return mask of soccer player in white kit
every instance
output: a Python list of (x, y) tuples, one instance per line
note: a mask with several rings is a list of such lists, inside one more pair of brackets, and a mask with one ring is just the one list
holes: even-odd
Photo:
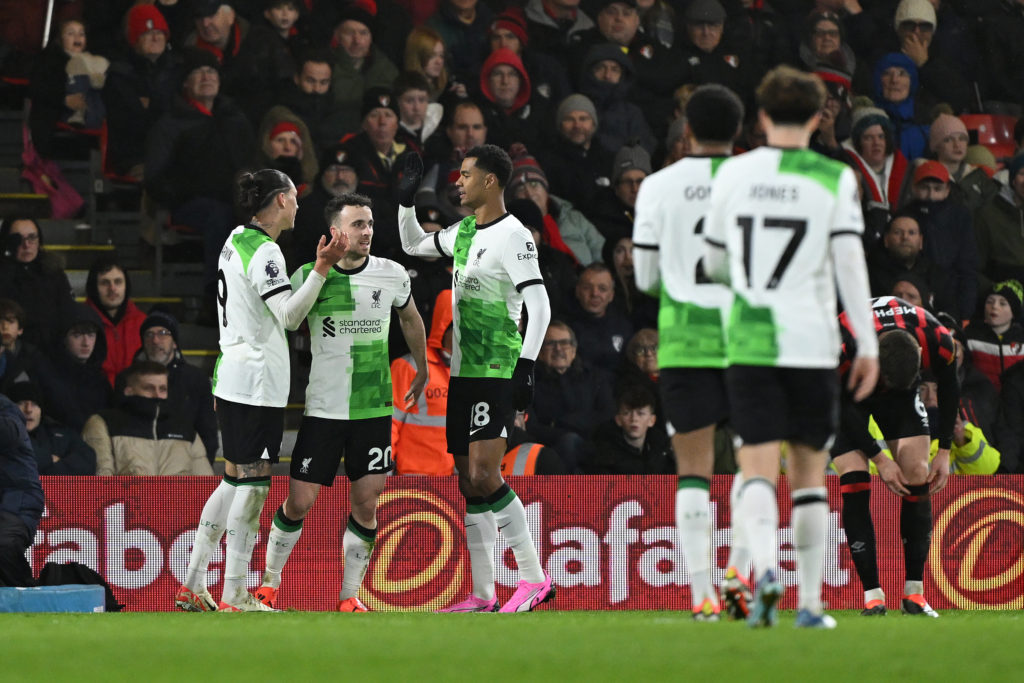
[[(314, 273), (295, 291), (287, 279), (284, 256), (275, 241), (282, 231), (292, 229), (297, 208), (297, 190), (287, 176), (271, 168), (241, 175), (238, 180), (238, 203), (250, 221), (232, 230), (219, 256), (217, 303), (221, 352), (214, 370), (213, 387), (226, 464), (225, 477), (203, 507), (184, 582), (175, 595), (175, 605), (186, 611), (265, 611), (269, 609), (246, 591), (246, 576), (259, 525), (259, 516), (269, 491), (271, 466), (278, 458), (283, 431), (283, 417), (291, 381), (286, 329), (296, 329), (314, 304), (330, 268), (341, 259), (348, 245), (343, 234), (319, 241)], [(219, 604), (214, 601), (206, 586), (206, 571), (209, 558), (227, 532), (223, 595)]]
[[(291, 461), (289, 495), (274, 516), (267, 544), (265, 574), (255, 597), (274, 608), (283, 569), (300, 536), (304, 518), (313, 505), (322, 486), (332, 486), (343, 455), (350, 488), (351, 511), (343, 536), (344, 570), (337, 611), (367, 612), (357, 595), (371, 557), (377, 529), (377, 501), (394, 466), (391, 456), (391, 419), (393, 408), (388, 342), (392, 309), (397, 312), (400, 326), (418, 370), (403, 401), (414, 406), (428, 379), (424, 325), (411, 296), (409, 275), (402, 265), (370, 254), (374, 225), (371, 199), (359, 194), (347, 193), (329, 200), (324, 212), (332, 234), (345, 234), (350, 247), (339, 263), (332, 268), (308, 317), (313, 358), (303, 417)], [(298, 289), (310, 276), (316, 264), (308, 263), (296, 270), (290, 281)]]
[[(728, 419), (729, 410), (724, 373), (726, 358), (722, 310), (727, 309), (732, 295), (727, 286), (711, 281), (705, 274), (703, 262), (703, 229), (713, 175), (729, 155), (743, 119), (743, 105), (737, 96), (725, 86), (710, 84), (698, 87), (687, 102), (684, 132), (691, 150), (686, 157), (646, 178), (639, 189), (634, 226), (634, 272), (638, 288), (660, 297), (658, 363), (661, 371), (659, 383), (666, 417), (675, 431), (671, 439), (677, 462), (676, 523), (682, 551), (690, 578), (693, 619), (700, 621), (718, 621), (720, 609), (711, 579), (711, 528), (709, 492), (714, 463), (714, 437), (716, 425)], [(745, 543), (737, 538), (738, 524), (733, 514), (733, 552), (727, 581), (735, 581), (724, 599), (736, 618), (747, 617), (745, 585), (733, 564), (745, 568)]]
[(775, 485), (780, 468), (782, 440), (789, 442), (787, 473), (792, 493), (792, 521), (799, 583), (797, 627), (833, 628), (836, 621), (823, 613), (821, 598), (824, 542), (828, 513), (824, 474), (837, 427), (839, 388), (837, 368), (841, 343), (836, 317), (836, 283), (859, 346), (847, 382), (858, 401), (871, 394), (878, 376), (878, 352), (870, 308), (868, 282), (861, 240), (863, 221), (854, 173), (850, 168), (807, 149), (811, 133), (817, 128), (826, 93), (819, 77), (782, 66), (769, 71), (757, 89), (758, 118), (766, 130), (768, 145), (723, 162), (714, 178), (705, 233), (707, 271), (714, 279), (729, 282), (734, 295), (726, 328), (726, 379), (732, 424), (743, 443), (736, 456), (744, 478), (738, 505), (756, 576), (756, 594), (748, 623), (752, 626), (774, 626), (783, 587), (778, 581), (777, 541), (778, 513)]
[[(412, 256), (453, 256), (453, 346), (446, 423), (448, 450), (455, 456), (460, 490), (467, 502), (465, 522), (473, 583), (473, 594), (442, 612), (525, 612), (555, 597), (551, 577), (543, 568), (533, 543), (522, 503), (501, 476), (500, 466), (517, 411), (526, 410), (533, 396), (533, 366), (550, 319), (550, 308), (539, 267), (537, 248), (528, 229), (504, 209), (503, 190), (511, 175), (512, 163), (506, 152), (492, 144), (471, 148), (463, 159), (457, 184), (463, 204), (475, 213), (443, 230), (427, 235), (416, 221), (412, 198), (423, 171), (418, 155), (411, 155), (399, 183), (399, 221), (403, 249)], [(513, 550), (522, 577), (512, 597), (498, 610), (494, 589), (494, 546), (499, 527)], [(524, 302), (530, 314), (524, 340), (518, 328)]]

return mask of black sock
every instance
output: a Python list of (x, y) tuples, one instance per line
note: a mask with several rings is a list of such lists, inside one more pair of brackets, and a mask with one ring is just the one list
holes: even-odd
[(880, 588), (877, 563), (875, 533), (870, 511), (870, 496), (871, 480), (868, 472), (856, 471), (845, 474), (840, 477), (840, 487), (843, 503), (841, 518), (853, 562), (864, 591)]
[(901, 508), (900, 530), (904, 553), (906, 581), (922, 581), (925, 563), (929, 552), (931, 538), (932, 518), (928, 484), (906, 486), (910, 494), (902, 499)]

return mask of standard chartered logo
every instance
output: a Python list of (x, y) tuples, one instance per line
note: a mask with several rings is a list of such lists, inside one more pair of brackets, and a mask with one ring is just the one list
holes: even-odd
[(946, 598), (960, 608), (988, 609), (997, 608), (1021, 609), (1024, 605), (1024, 559), (1020, 552), (1020, 539), (1024, 529), (1024, 495), (1014, 491), (998, 488), (986, 488), (963, 493), (950, 504), (935, 521), (928, 563), (935, 583)]

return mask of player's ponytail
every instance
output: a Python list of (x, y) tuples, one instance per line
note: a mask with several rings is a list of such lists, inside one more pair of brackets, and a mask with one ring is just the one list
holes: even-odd
[(244, 172), (239, 175), (236, 181), (236, 200), (244, 216), (253, 216), (268, 206), (277, 194), (287, 191), (293, 187), (292, 181), (283, 173), (274, 169), (264, 169), (253, 172)]

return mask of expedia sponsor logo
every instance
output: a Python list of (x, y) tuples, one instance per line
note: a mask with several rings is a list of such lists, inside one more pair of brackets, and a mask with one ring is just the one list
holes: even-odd
[(964, 492), (952, 501), (935, 520), (928, 565), (936, 585), (945, 598), (960, 608), (1001, 608), (1024, 609), (1024, 559), (1020, 551), (1024, 530), (1024, 495), (1016, 491), (999, 488), (982, 488)]

